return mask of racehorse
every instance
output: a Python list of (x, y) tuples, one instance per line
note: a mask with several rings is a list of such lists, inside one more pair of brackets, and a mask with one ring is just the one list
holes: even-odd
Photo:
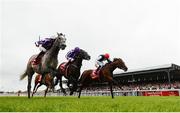
[(119, 58), (114, 58), (112, 62), (110, 63), (108, 63), (104, 66), (102, 68), (99, 72), (99, 79), (94, 79), (93, 80), (92, 75), (94, 71), (95, 70), (85, 70), (82, 74), (80, 79), (79, 80), (79, 93), (78, 98), (80, 98), (81, 92), (83, 88), (84, 87), (93, 82), (93, 81), (96, 82), (94, 81), (99, 82), (108, 82), (110, 89), (112, 98), (114, 98), (113, 93), (112, 87), (113, 83), (118, 83), (114, 81), (113, 78), (113, 71), (117, 68), (121, 69), (125, 71), (129, 70), (128, 69), (123, 60)]
[(77, 89), (77, 85), (80, 74), (80, 70), (82, 65), (82, 61), (85, 60), (90, 60), (90, 56), (87, 52), (82, 49), (80, 49), (80, 52), (75, 56), (74, 61), (67, 66), (65, 67), (63, 66), (67, 63), (65, 62), (61, 63), (58, 68), (58, 72), (59, 72), (57, 76), (56, 75), (57, 79), (55, 83), (56, 86), (58, 82), (58, 80), (60, 80), (60, 84), (59, 84), (62, 91), (66, 96), (66, 94), (65, 90), (62, 86), (62, 76), (63, 76), (68, 80), (67, 85), (69, 87), (70, 91), (70, 95), (72, 95), (75, 90)]
[(37, 91), (38, 88), (42, 85), (46, 85), (47, 88), (46, 88), (44, 96), (45, 98), (49, 88), (53, 89), (53, 91), (54, 91), (53, 87), (54, 89), (53, 85), (54, 87), (53, 82), (53, 78), (50, 74), (46, 74), (43, 81), (41, 83), (41, 79), (40, 79), (42, 75), (38, 74), (37, 74), (35, 78), (35, 80), (34, 85), (35, 83), (32, 95), (33, 98), (33, 96)]
[(56, 69), (58, 62), (58, 54), (60, 49), (64, 50), (66, 47), (66, 40), (65, 35), (64, 35), (61, 33), (57, 33), (57, 37), (56, 37), (54, 42), (51, 48), (48, 50), (47, 51), (41, 59), (40, 63), (36, 65), (33, 64), (34, 59), (38, 56), (36, 55), (31, 56), (27, 64), (27, 67), (24, 73), (20, 76), (20, 80), (24, 79), (27, 75), (28, 77), (28, 83), (27, 88), (28, 94), (28, 98), (30, 98), (31, 86), (32, 77), (35, 72), (39, 74), (44, 75), (48, 73), (49, 73), (53, 76), (56, 76), (57, 72)]

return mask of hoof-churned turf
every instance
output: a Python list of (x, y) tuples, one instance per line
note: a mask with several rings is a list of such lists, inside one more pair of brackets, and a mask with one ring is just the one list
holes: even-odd
[(128, 111), (132, 112), (136, 111), (137, 112), (144, 111), (157, 112), (161, 111), (162, 112), (169, 112), (180, 111), (180, 97), (127, 97), (117, 97), (117, 96), (113, 99), (112, 100), (110, 96), (104, 97), (83, 97), (83, 96), (79, 99), (76, 97), (46, 97), (48, 98), (40, 97), (36, 97), (29, 99), (26, 97), (0, 97), (0, 112), (12, 112), (10, 111), (17, 112), (50, 112), (48, 111), (55, 112), (72, 112), (70, 111), (77, 112), (86, 112), (84, 111), (91, 112), (124, 112)]

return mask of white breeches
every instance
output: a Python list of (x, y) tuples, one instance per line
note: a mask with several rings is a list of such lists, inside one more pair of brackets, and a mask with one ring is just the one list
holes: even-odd
[(102, 66), (100, 67), (104, 66), (104, 63), (99, 61), (96, 61), (95, 66), (97, 67)]
[(75, 60), (73, 58), (69, 58), (67, 59), (71, 62)]
[(46, 52), (47, 51), (44, 47), (43, 48), (41, 44), (39, 47), (40, 51)]

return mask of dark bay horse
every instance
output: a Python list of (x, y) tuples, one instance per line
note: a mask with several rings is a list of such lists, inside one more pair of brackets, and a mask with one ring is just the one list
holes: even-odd
[(65, 35), (64, 35), (61, 33), (57, 33), (57, 37), (56, 37), (54, 42), (51, 48), (46, 52), (42, 58), (40, 63), (36, 65), (35, 65), (32, 63), (34, 59), (35, 59), (37, 55), (35, 55), (31, 56), (27, 64), (27, 67), (24, 73), (20, 76), (20, 80), (24, 79), (27, 75), (28, 77), (28, 83), (27, 88), (28, 94), (28, 98), (30, 98), (31, 86), (32, 77), (35, 72), (39, 74), (44, 75), (48, 73), (49, 73), (53, 76), (54, 76), (58, 73), (56, 69), (58, 62), (58, 54), (60, 49), (64, 50), (66, 47), (66, 40)]
[(54, 91), (53, 87), (54, 89), (53, 85), (54, 87), (53, 82), (53, 76), (49, 75), (51, 74), (46, 74), (44, 78), (44, 80), (42, 83), (40, 77), (43, 75), (37, 74), (35, 78), (34, 84), (35, 84), (33, 89), (32, 98), (33, 96), (37, 91), (38, 88), (42, 85), (46, 85), (47, 88), (46, 88), (44, 96), (45, 98), (49, 88), (53, 89), (53, 91)]
[(110, 89), (112, 98), (114, 98), (113, 94), (112, 85), (115, 81), (113, 79), (113, 71), (117, 68), (121, 69), (125, 71), (129, 70), (128, 69), (126, 65), (125, 64), (122, 59), (118, 58), (114, 58), (113, 62), (107, 64), (103, 67), (102, 68), (99, 72), (99, 79), (92, 79), (92, 76), (93, 70), (86, 70), (83, 72), (79, 81), (80, 87), (79, 91), (79, 95), (78, 98), (80, 98), (81, 92), (83, 88), (84, 87), (93, 82), (93, 81), (100, 82), (108, 82)]
[(80, 74), (80, 70), (82, 65), (82, 61), (85, 60), (90, 60), (90, 55), (85, 51), (81, 49), (80, 50), (80, 51), (75, 57), (74, 61), (71, 63), (66, 67), (62, 68), (62, 65), (66, 63), (65, 62), (60, 64), (58, 68), (58, 73), (59, 71), (56, 82), (55, 81), (55, 86), (58, 82), (58, 80), (60, 80), (60, 84), (59, 84), (61, 88), (61, 89), (66, 96), (66, 94), (65, 90), (62, 86), (62, 76), (64, 76), (68, 81), (67, 86), (69, 87), (70, 91), (70, 95), (72, 95), (75, 90), (76, 90), (78, 81)]

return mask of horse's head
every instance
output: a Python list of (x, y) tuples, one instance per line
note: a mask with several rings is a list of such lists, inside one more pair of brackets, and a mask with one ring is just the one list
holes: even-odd
[(113, 62), (115, 63), (117, 67), (125, 71), (129, 70), (128, 69), (124, 62), (121, 58), (114, 58)]
[(57, 33), (57, 37), (55, 38), (55, 42), (59, 43), (58, 44), (58, 47), (63, 50), (66, 48), (66, 40), (65, 35), (61, 33)]
[(80, 58), (86, 60), (90, 60), (91, 57), (90, 56), (87, 52), (82, 49), (81, 48), (79, 52), (76, 57), (76, 58)]

